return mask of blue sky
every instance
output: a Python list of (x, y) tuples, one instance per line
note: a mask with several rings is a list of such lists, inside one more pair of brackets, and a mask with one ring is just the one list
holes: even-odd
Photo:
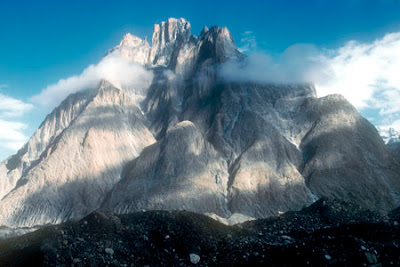
[[(357, 0), (273, 1), (150, 1), (73, 1), (35, 1), (1, 0), (0, 8), (0, 160), (14, 152), (17, 145), (32, 134), (49, 111), (30, 101), (31, 97), (38, 94), (48, 85), (57, 83), (60, 79), (81, 73), (89, 65), (99, 62), (109, 49), (117, 45), (124, 34), (130, 32), (141, 37), (147, 36), (151, 39), (152, 26), (170, 17), (184, 17), (192, 23), (192, 33), (198, 35), (204, 25), (228, 26), (239, 47), (255, 50), (278, 60), (286, 52), (288, 47), (301, 43), (311, 44), (324, 53), (337, 53), (342, 48), (353, 53), (359, 50), (347, 46), (349, 41), (354, 40), (361, 44), (372, 44), (390, 34), (400, 32), (400, 2), (396, 0)], [(392, 116), (391, 121), (395, 121), (397, 114), (381, 112), (383, 104), (366, 109), (359, 108), (367, 118), (383, 120), (386, 116)], [(341, 68), (343, 63), (339, 57), (329, 61), (330, 66)], [(375, 50), (378, 58), (385, 47), (385, 43)], [(18, 141), (7, 139), (5, 135), (14, 133)], [(365, 55), (372, 53), (368, 50)]]

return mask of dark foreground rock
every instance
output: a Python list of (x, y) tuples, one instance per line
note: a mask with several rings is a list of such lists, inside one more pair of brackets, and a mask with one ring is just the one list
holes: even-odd
[(374, 266), (400, 265), (400, 228), (395, 213), (386, 216), (363, 210), (355, 205), (329, 200), (321, 200), (298, 212), (291, 212), (273, 218), (248, 222), (235, 226), (226, 226), (202, 215), (181, 211), (153, 211), (114, 216), (95, 212), (79, 221), (46, 227), (35, 232), (11, 239), (0, 241), (0, 266), (107, 266), (201, 266), (308, 265), (320, 266), (325, 265)]

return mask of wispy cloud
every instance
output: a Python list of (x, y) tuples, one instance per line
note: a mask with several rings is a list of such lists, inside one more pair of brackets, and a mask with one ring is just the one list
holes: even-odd
[(239, 41), (239, 48), (238, 46), (239, 51), (246, 54), (250, 51), (253, 51), (257, 49), (257, 43), (255, 34), (251, 31), (245, 31), (244, 34), (243, 32)]
[(400, 32), (387, 34), (383, 37), (372, 42), (361, 42), (351, 41), (337, 49), (329, 50), (306, 44), (297, 44), (290, 47), (282, 54), (273, 58), (265, 52), (253, 51), (243, 62), (229, 62), (221, 68), (220, 75), (225, 79), (236, 81), (250, 81), (262, 83), (286, 83), (311, 82), (315, 84), (318, 96), (323, 96), (336, 93), (341, 94), (360, 110), (378, 110), (380, 116), (391, 117), (390, 121), (396, 120), (400, 111)]
[(20, 116), (27, 111), (31, 109), (32, 109), (33, 106), (20, 100), (10, 97), (0, 93), (0, 118), (15, 117)]
[(294, 83), (313, 82), (330, 79), (332, 74), (324, 56), (320, 52), (316, 46), (309, 44), (296, 44), (285, 50), (278, 58), (274, 58), (262, 51), (252, 51), (244, 60), (238, 61), (231, 61), (223, 64), (219, 70), (220, 76), (224, 79), (232, 81), (243, 82), (272, 83)]
[[(49, 85), (45, 88), (37, 95), (33, 96), (30, 100), (34, 103), (47, 109), (55, 107), (57, 105), (69, 95), (76, 92), (88, 89), (94, 89), (102, 79), (107, 80), (118, 87), (139, 90), (149, 85), (154, 74), (140, 65), (125, 59), (119, 55), (117, 51), (105, 57), (97, 64), (91, 65), (84, 70), (81, 74), (59, 80), (57, 83)], [(0, 93), (0, 160), (8, 155), (12, 154), (24, 144), (28, 138), (25, 133), (28, 125), (20, 121), (21, 117), (28, 111), (33, 108), (33, 105)], [(0, 88), (6, 88), (6, 85), (0, 85)]]
[(0, 156), (0, 160), (10, 154), (14, 153), (21, 148), (28, 138), (25, 133), (27, 126), (26, 124), (20, 121), (20, 117), (28, 111), (32, 109), (33, 106), (20, 100), (7, 96), (3, 94), (0, 94), (0, 147), (1, 151)]
[(152, 79), (152, 72), (147, 70), (142, 66), (126, 59), (120, 56), (117, 51), (102, 59), (98, 64), (91, 65), (84, 70), (81, 74), (59, 80), (57, 83), (50, 85), (43, 89), (40, 94), (36, 95), (31, 98), (32, 102), (39, 104), (39, 105), (52, 108), (57, 105), (70, 94), (87, 89), (91, 89), (98, 85), (99, 81), (104, 79), (110, 82), (117, 87), (132, 87), (139, 90), (149, 84)]
[(22, 147), (25, 142), (26, 142), (28, 138), (24, 133), (24, 129), (25, 131), (27, 127), (28, 126), (24, 123), (13, 121), (8, 121), (0, 119), (0, 147), (1, 147), (8, 150), (15, 152)]
[(332, 93), (341, 93), (354, 105), (359, 108), (373, 108), (380, 109), (381, 114), (391, 114), (400, 111), (400, 77), (399, 73), (400, 67), (400, 33), (392, 33), (386, 35), (382, 38), (370, 43), (362, 43), (351, 41), (344, 46), (333, 52), (333, 56), (324, 58), (326, 62), (329, 66), (333, 77), (330, 81), (322, 81), (316, 84), (319, 95), (323, 96)]

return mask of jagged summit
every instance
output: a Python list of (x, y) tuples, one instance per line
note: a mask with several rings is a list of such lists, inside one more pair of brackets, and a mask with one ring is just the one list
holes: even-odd
[(146, 43), (148, 44), (146, 39), (144, 40), (136, 36), (129, 33), (125, 34), (119, 46), (129, 46), (133, 47), (138, 46), (144, 43), (145, 45)]
[(220, 63), (231, 57), (236, 57), (240, 55), (238, 50), (229, 31), (226, 27), (221, 27), (214, 26), (209, 29), (205, 27), (198, 37), (191, 35), (191, 26), (189, 22), (183, 18), (169, 18), (168, 20), (154, 25), (152, 37), (152, 45), (150, 46), (147, 41), (140, 38), (129, 33), (124, 36), (120, 44), (110, 52), (119, 53), (125, 58), (143, 65), (150, 66), (162, 66), (169, 67), (176, 70), (182, 74), (189, 72), (186, 68), (191, 68), (190, 65), (196, 65), (197, 61), (202, 62), (208, 58), (216, 58), (216, 63)]
[(173, 52), (177, 48), (184, 43), (188, 41), (191, 33), (191, 26), (189, 22), (182, 18), (178, 19), (173, 18), (169, 18), (166, 22), (162, 22), (159, 24), (155, 24), (153, 30), (151, 51), (150, 52), (149, 63), (155, 65), (163, 65), (168, 66)]
[(150, 48), (149, 44), (146, 40), (142, 40), (142, 39), (129, 33), (127, 33), (123, 38), (118, 46), (111, 50), (110, 53), (119, 53), (124, 58), (129, 59), (133, 61), (143, 65), (148, 64), (149, 52)]

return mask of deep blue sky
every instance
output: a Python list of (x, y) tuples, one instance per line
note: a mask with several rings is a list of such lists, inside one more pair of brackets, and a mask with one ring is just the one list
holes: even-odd
[[(204, 25), (210, 26), (215, 25), (228, 27), (239, 45), (244, 32), (252, 31), (257, 40), (258, 48), (264, 50), (273, 55), (280, 53), (290, 46), (297, 43), (311, 43), (324, 48), (337, 48), (350, 40), (371, 41), (387, 33), (400, 31), (400, 0), (339, 0), (289, 1), (285, 0), (275, 1), (211, 1), (207, 0), (197, 1), (150, 1), (60, 0), (36, 1), (0, 0), (0, 93), (26, 101), (48, 85), (75, 74), (79, 74), (88, 65), (98, 62), (107, 51), (118, 44), (124, 33), (130, 32), (141, 37), (147, 36), (151, 39), (152, 26), (170, 17), (184, 17), (192, 23), (192, 34), (198, 35)], [(44, 118), (44, 114), (33, 110), (30, 115), (20, 119), (30, 125), (26, 135), (30, 135)], [(0, 160), (4, 154), (0, 153)]]

